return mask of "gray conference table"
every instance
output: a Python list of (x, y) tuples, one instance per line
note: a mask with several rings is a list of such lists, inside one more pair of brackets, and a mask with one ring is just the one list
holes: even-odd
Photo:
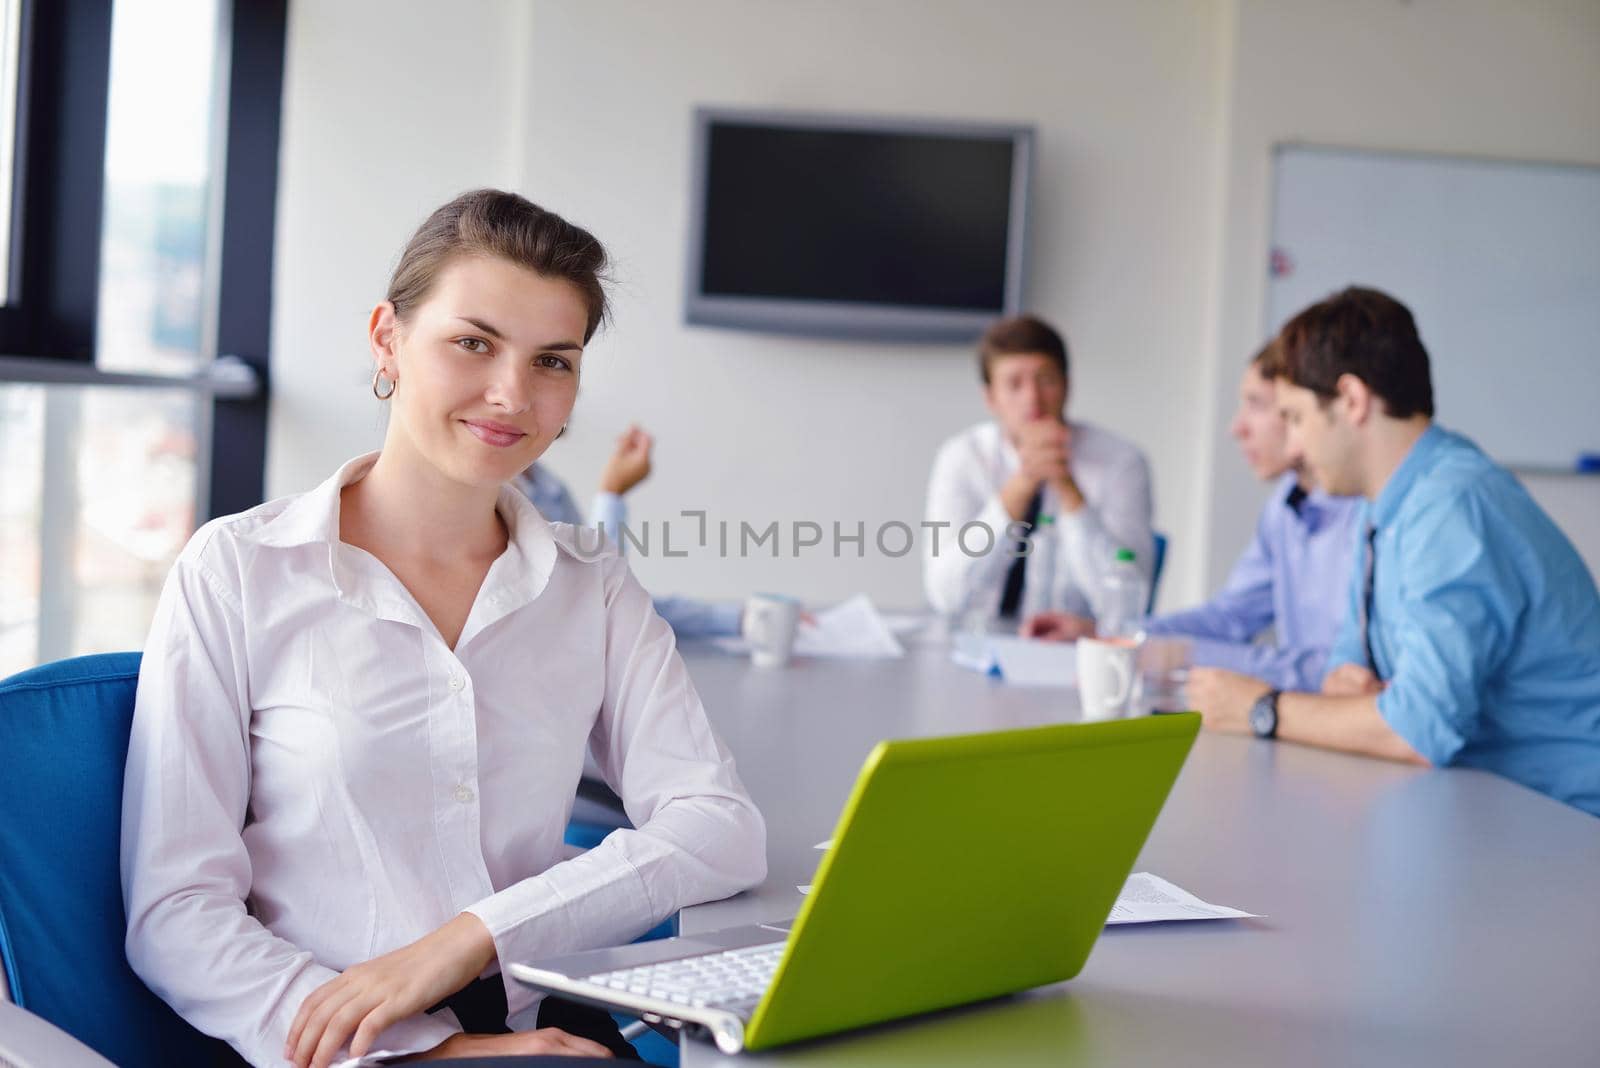
[[(683, 1042), (683, 1068), (774, 1062), (790, 1065), (1180, 1064), (1185, 1065), (1600, 1064), (1600, 820), (1489, 774), (1467, 770), (1428, 771), (1284, 744), (1202, 733), (1135, 869), (1154, 872), (1208, 901), (1263, 915), (1262, 919), (1126, 927), (1106, 931), (1077, 979), (1018, 996), (741, 1058), (726, 1058), (704, 1041)], [(769, 877), (753, 891), (682, 912), (683, 933), (793, 916), (820, 857), (813, 845), (828, 837), (865, 754), (881, 738), (949, 734), (1065, 721), (1077, 717), (1072, 691), (1014, 688), (949, 664), (942, 644), (927, 641), (896, 661), (797, 661), (768, 671), (696, 642), (683, 646), (691, 674), (768, 825)], [(1071, 848), (1071, 844), (1028, 840), (1028, 848)]]

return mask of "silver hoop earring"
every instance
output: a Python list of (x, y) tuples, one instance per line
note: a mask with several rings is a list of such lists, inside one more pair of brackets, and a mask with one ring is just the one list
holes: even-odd
[[(392, 397), (397, 387), (397, 381), (386, 377), (384, 371), (380, 368), (375, 374), (372, 385), (372, 391), (375, 397), (381, 401), (386, 401)], [(388, 381), (389, 385), (387, 392), (379, 392), (379, 384), (384, 381)]]

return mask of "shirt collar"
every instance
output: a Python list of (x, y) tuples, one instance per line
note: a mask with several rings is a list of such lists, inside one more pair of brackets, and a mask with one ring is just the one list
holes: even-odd
[(1370, 512), (1371, 522), (1375, 527), (1382, 528), (1394, 517), (1411, 488), (1430, 466), (1433, 454), (1445, 443), (1446, 433), (1435, 424), (1431, 423), (1412, 446), (1372, 504)]
[[(351, 459), (314, 489), (291, 501), (279, 514), (256, 531), (251, 539), (261, 545), (284, 548), (317, 543), (327, 545), (331, 573), (341, 598), (386, 615), (402, 606), (385, 605), (386, 597), (364, 580), (359, 551), (339, 540), (339, 521), (342, 489), (367, 475), (380, 453), (374, 452)], [(495, 507), (509, 530), (507, 551), (491, 566), (479, 598), (494, 619), (537, 597), (548, 582), (557, 556), (557, 543), (546, 520), (520, 491), (508, 483), (500, 487)], [(474, 629), (480, 629), (493, 619), (483, 619)], [(580, 549), (571, 555), (585, 557)]]
[(1296, 475), (1291, 472), (1284, 479), (1281, 499), (1287, 511), (1310, 534), (1316, 534), (1324, 527), (1335, 510), (1335, 499), (1318, 486), (1308, 490), (1302, 487)]
[(1298, 517), (1304, 518), (1310, 495), (1299, 482), (1291, 477), (1288, 490), (1284, 497), (1285, 506)]
[(331, 476), (312, 490), (295, 498), (275, 517), (255, 531), (250, 539), (264, 546), (285, 548), (317, 542), (337, 543), (338, 539), (338, 524), (341, 489), (365, 477), (380, 454), (373, 452), (349, 460)]

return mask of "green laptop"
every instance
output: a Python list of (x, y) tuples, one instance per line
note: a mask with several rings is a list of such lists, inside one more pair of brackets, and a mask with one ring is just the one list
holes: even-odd
[(724, 1053), (758, 1050), (1070, 979), (1081, 970), (1192, 745), (1201, 717), (1185, 713), (878, 744), (865, 762), (805, 901), (792, 923), (749, 926), (509, 965), (515, 980), (569, 998), (710, 1035)]

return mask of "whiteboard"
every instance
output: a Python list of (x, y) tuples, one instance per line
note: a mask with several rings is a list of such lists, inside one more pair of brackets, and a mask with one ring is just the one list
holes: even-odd
[(1437, 420), (1469, 436), (1500, 463), (1523, 468), (1573, 470), (1581, 453), (1600, 454), (1600, 168), (1388, 153), (1295, 145), (1277, 147), (1268, 294), (1269, 336), (1302, 308), (1351, 283), (1382, 289), (1410, 307), (1430, 358)]

